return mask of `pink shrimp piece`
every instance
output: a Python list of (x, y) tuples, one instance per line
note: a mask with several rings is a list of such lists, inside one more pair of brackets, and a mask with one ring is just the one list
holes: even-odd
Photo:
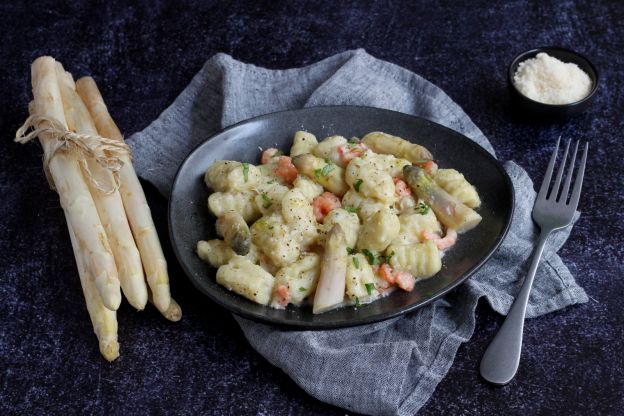
[(423, 231), (422, 234), (423, 239), (428, 240), (433, 240), (436, 244), (436, 245), (439, 250), (443, 250), (447, 249), (451, 247), (456, 243), (457, 239), (457, 233), (453, 228), (448, 228), (445, 237), (441, 238), (438, 234), (430, 232), (426, 230)]
[(404, 181), (397, 177), (393, 177), (393, 181), (395, 185), (395, 191), (397, 195), (403, 197), (412, 195), (412, 191)]
[(389, 264), (385, 263), (384, 263), (380, 266), (379, 271), (379, 273), (381, 277), (391, 284), (394, 284), (396, 280), (396, 276), (392, 268)]
[(274, 148), (267, 148), (269, 149), (264, 150), (261, 157), (261, 163), (263, 164), (267, 164), (279, 151), (278, 149)]
[(398, 287), (408, 292), (413, 290), (415, 283), (415, 279), (411, 273), (403, 271), (396, 271), (395, 274), (395, 280)]
[(328, 213), (334, 209), (341, 207), (341, 201), (337, 196), (332, 193), (328, 192), (324, 192), (324, 193), (314, 198), (313, 203), (313, 211), (316, 219), (318, 223), (323, 223), (325, 217)]
[(427, 230), (423, 230), (421, 234), (423, 239), (426, 240), (433, 240), (435, 241), (441, 238), (437, 233), (431, 232)]
[(365, 144), (360, 142), (356, 144), (347, 144), (339, 146), (337, 150), (342, 161), (346, 165), (353, 159), (357, 157), (361, 157), (369, 148)]
[(457, 233), (454, 229), (450, 228), (448, 229), (447, 229), (445, 237), (443, 238), (438, 239), (436, 242), (438, 249), (442, 250), (447, 249), (451, 247), (456, 243), (457, 239)]
[(427, 174), (431, 175), (435, 175), (436, 172), (437, 174), (438, 166), (434, 161), (430, 160), (417, 166), (421, 167)]
[(275, 287), (274, 292), (274, 296), (272, 306), (279, 309), (283, 309), (290, 303), (291, 299), (288, 287), (280, 284)]
[(275, 167), (275, 174), (283, 178), (286, 183), (292, 183), (297, 177), (298, 173), (296, 167), (292, 163), (291, 157), (286, 156), (279, 156), (276, 169)]

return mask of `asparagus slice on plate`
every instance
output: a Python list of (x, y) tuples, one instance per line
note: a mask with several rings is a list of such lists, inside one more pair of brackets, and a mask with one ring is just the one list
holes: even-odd
[(425, 201), (433, 210), (442, 224), (449, 229), (454, 229), (459, 233), (467, 231), (479, 224), (482, 218), (479, 214), (445, 191), (422, 169), (416, 166), (405, 166), (403, 170), (406, 182), (418, 197)]
[(341, 306), (344, 299), (346, 283), (346, 274), (348, 257), (347, 246), (344, 232), (339, 224), (335, 224), (329, 234), (325, 246), (325, 250), (318, 284), (313, 304), (313, 314), (319, 314)]

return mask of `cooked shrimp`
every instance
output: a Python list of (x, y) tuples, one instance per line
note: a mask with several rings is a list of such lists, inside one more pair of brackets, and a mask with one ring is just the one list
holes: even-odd
[(448, 227), (445, 237), (441, 238), (438, 234), (424, 230), (422, 233), (423, 238), (426, 240), (433, 240), (436, 244), (436, 245), (439, 250), (443, 250), (447, 249), (451, 247), (456, 243), (457, 239), (457, 233), (455, 229), (449, 228)]
[(323, 223), (325, 217), (328, 213), (334, 209), (341, 207), (341, 201), (337, 196), (332, 193), (328, 192), (324, 192), (324, 193), (314, 198), (313, 203), (313, 211), (316, 219), (319, 223)]
[(438, 166), (434, 161), (430, 160), (417, 166), (421, 167), (427, 174), (431, 175), (435, 175), (436, 174), (438, 169)]
[(411, 273), (404, 271), (396, 271), (395, 274), (395, 280), (398, 287), (406, 291), (412, 291), (414, 287), (415, 283), (415, 279)]
[(285, 182), (291, 184), (297, 177), (298, 173), (296, 168), (293, 164), (291, 158), (287, 156), (279, 156), (276, 169), (275, 167), (275, 174), (284, 179)]
[(353, 159), (357, 157), (361, 157), (369, 148), (364, 143), (360, 142), (355, 144), (351, 143), (346, 144), (338, 147), (338, 152), (341, 160), (345, 166)]
[(275, 148), (269, 148), (265, 150), (264, 150), (261, 157), (261, 163), (264, 164), (268, 164), (274, 156), (275, 157), (279, 152), (279, 150)]
[(383, 263), (378, 270), (378, 274), (387, 282), (391, 285), (396, 283), (398, 287), (406, 291), (410, 291), (413, 290), (415, 283), (415, 279), (411, 273), (405, 271), (399, 270), (394, 270), (388, 263)]
[(379, 268), (379, 273), (381, 277), (391, 284), (394, 284), (396, 280), (396, 277), (391, 266), (387, 263), (383, 263)]
[(273, 300), (271, 306), (278, 309), (283, 309), (290, 303), (291, 299), (288, 287), (285, 285), (280, 284), (275, 287), (274, 291)]
[(403, 197), (404, 196), (408, 196), (412, 195), (412, 191), (409, 187), (404, 181), (397, 177), (393, 177), (393, 181), (395, 185), (395, 193), (399, 196)]

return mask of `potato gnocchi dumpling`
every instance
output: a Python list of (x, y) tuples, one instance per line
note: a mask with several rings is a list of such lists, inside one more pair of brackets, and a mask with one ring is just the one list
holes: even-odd
[(340, 146), (343, 146), (347, 144), (347, 139), (342, 136), (334, 135), (336, 136), (330, 136), (326, 138), (313, 148), (311, 153), (316, 156), (322, 159), (329, 159), (335, 164), (341, 167), (345, 166), (341, 157), (341, 154), (339, 150)]
[(276, 281), (273, 296), (272, 306), (279, 308), (284, 307), (289, 303), (296, 305), (300, 305), (305, 299), (314, 293), (320, 272), (321, 257), (317, 254), (313, 253), (306, 253), (301, 255), (299, 259), (293, 263), (280, 269), (275, 275)]
[(209, 210), (216, 218), (216, 231), (222, 238), (197, 242), (197, 255), (217, 270), (216, 283), (254, 302), (280, 309), (312, 303), (314, 313), (322, 313), (348, 305), (360, 306), (380, 299), (397, 288), (408, 291), (417, 290), (416, 281), (434, 276), (442, 267), (442, 252), (450, 248), (461, 234), (476, 226), (482, 217), (474, 210), (481, 205), (476, 188), (457, 170), (438, 167), (428, 149), (399, 137), (380, 132), (369, 133), (361, 139), (332, 135), (320, 141), (310, 132), (296, 131), (289, 156), (274, 148), (263, 150), (259, 164), (226, 160), (215, 161), (206, 171), (204, 181), (213, 192), (208, 199)]
[(313, 134), (303, 131), (297, 131), (294, 136), (293, 143), (290, 152), (290, 157), (294, 158), (296, 156), (307, 153), (311, 153), (318, 143), (317, 139)]
[(461, 173), (454, 169), (439, 169), (434, 177), (435, 182), (443, 188), (447, 192), (459, 200), (470, 208), (476, 208), (480, 206), (481, 202), (475, 187), (469, 183)]
[(226, 213), (232, 211), (236, 212), (242, 216), (246, 222), (250, 222), (260, 217), (261, 213), (254, 201), (256, 196), (255, 192), (247, 191), (242, 192), (216, 192), (211, 194), (208, 199), (208, 206), (210, 210), (216, 217), (220, 217)]
[[(389, 172), (385, 168), (383, 163), (370, 157), (359, 157), (351, 160), (346, 169), (345, 180), (349, 187), (364, 196), (378, 200), (383, 203), (392, 204), (396, 198), (395, 187), (393, 179)], [(368, 151), (365, 155), (369, 155)]]
[(275, 281), (274, 277), (259, 266), (253, 263), (244, 257), (239, 256), (235, 256), (226, 264), (219, 267), (216, 276), (216, 281), (228, 289), (237, 293), (259, 304), (266, 305), (270, 302), (271, 296)]
[(370, 251), (381, 252), (397, 237), (400, 231), (400, 222), (398, 217), (391, 209), (384, 206), (374, 214), (363, 221), (363, 223), (357, 245), (358, 249), (366, 249)]
[(209, 167), (204, 176), (205, 182), (211, 189), (218, 192), (241, 191), (251, 189), (259, 182), (262, 175), (258, 168), (248, 163), (243, 163), (235, 161), (231, 161), (219, 160)]
[(440, 253), (434, 241), (430, 240), (423, 243), (419, 243), (408, 245), (393, 245), (388, 248), (388, 251), (393, 254), (390, 260), (390, 265), (394, 268), (407, 271), (412, 274), (414, 278), (419, 279), (431, 277), (437, 273), (441, 268), (441, 260)]
[(318, 243), (324, 246), (326, 241), (327, 236), (335, 224), (340, 224), (345, 236), (347, 246), (353, 248), (355, 247), (358, 239), (360, 227), (360, 222), (357, 214), (349, 212), (341, 208), (332, 210), (324, 219), (324, 223), (319, 226), (319, 235)]
[(349, 260), (347, 264), (346, 283), (346, 295), (353, 301), (357, 301), (361, 303), (369, 303), (373, 301), (381, 295), (387, 286), (386, 282), (378, 277), (364, 255), (359, 253), (349, 256)]

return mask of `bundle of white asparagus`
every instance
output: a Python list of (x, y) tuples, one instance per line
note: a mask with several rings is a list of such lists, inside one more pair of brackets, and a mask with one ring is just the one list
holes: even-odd
[[(87, 76), (74, 82), (71, 74), (65, 71), (61, 64), (50, 57), (40, 57), (34, 61), (31, 68), (33, 99), (29, 106), (30, 119), (43, 147), (46, 173), (59, 195), (66, 219), (87, 307), (102, 355), (110, 362), (119, 356), (116, 311), (120, 305), (122, 291), (129, 303), (138, 310), (143, 310), (148, 300), (169, 320), (178, 321), (181, 317), (181, 307), (171, 298), (166, 262), (144, 193), (132, 165), (129, 153), (122, 153), (114, 159), (123, 163), (112, 169), (89, 155), (98, 155), (106, 158), (107, 147), (101, 145), (112, 140), (123, 143), (123, 137), (113, 120), (93, 79)], [(58, 145), (61, 139), (73, 133), (79, 145), (70, 146)], [(24, 143), (23, 129), (15, 139)], [(59, 133), (58, 129), (65, 130), (65, 135)]]

